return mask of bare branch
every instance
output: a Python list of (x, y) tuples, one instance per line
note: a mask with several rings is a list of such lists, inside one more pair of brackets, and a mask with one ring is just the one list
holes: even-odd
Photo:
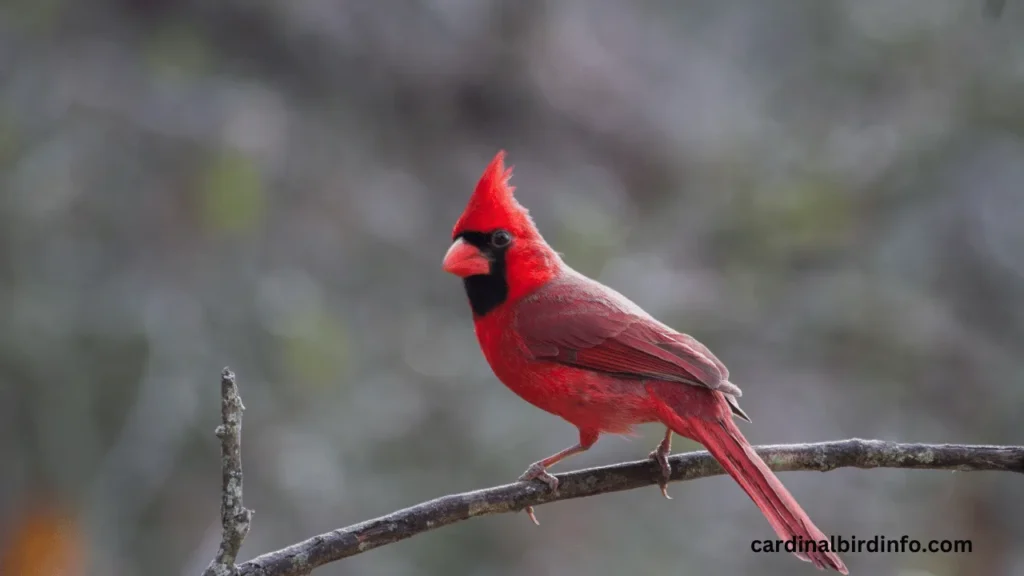
[(235, 561), (242, 543), (250, 528), (252, 511), (243, 506), (243, 477), (241, 455), (241, 440), (242, 414), (245, 409), (240, 397), (234, 374), (229, 368), (225, 368), (221, 375), (222, 424), (216, 428), (216, 434), (221, 442), (222, 474), (222, 492), (221, 515), (223, 534), (219, 549), (214, 559), (204, 572), (202, 576), (234, 576), (238, 573)]
[[(559, 490), (554, 495), (538, 482), (523, 482), (438, 498), (374, 519), (319, 535), (283, 549), (262, 555), (239, 566), (237, 574), (245, 576), (296, 576), (309, 574), (314, 568), (428, 531), (474, 517), (520, 511), (527, 507), (562, 500), (585, 497), (655, 485), (660, 477), (660, 467), (650, 459), (559, 474)], [(805, 444), (765, 446), (755, 449), (774, 471), (812, 470), (824, 472), (844, 467), (925, 469), (971, 471), (1006, 471), (1024, 473), (1024, 446), (949, 445), (909, 444), (872, 440), (851, 439), (839, 441)], [(724, 474), (723, 470), (708, 452), (701, 451), (671, 456), (672, 481), (683, 481)]]

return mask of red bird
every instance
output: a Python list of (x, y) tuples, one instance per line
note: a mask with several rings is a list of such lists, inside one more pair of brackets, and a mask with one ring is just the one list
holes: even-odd
[[(595, 444), (601, 433), (628, 433), (636, 424), (662, 422), (667, 434), (650, 456), (661, 466), (663, 494), (671, 472), (667, 461), (673, 432), (703, 444), (755, 503), (781, 539), (828, 540), (752, 448), (733, 421), (734, 416), (750, 420), (736, 402), (742, 391), (730, 381), (728, 369), (702, 343), (661, 323), (620, 293), (568, 267), (542, 237), (525, 209), (514, 198), (502, 150), (486, 168), (466, 208), (453, 229), (453, 242), (443, 261), (443, 270), (462, 278), (472, 311), (475, 331), (484, 355), (496, 376), (515, 393), (534, 406), (561, 417), (579, 429), (579, 443), (530, 465), (520, 480), (541, 480), (557, 491), (557, 480), (546, 468)], [(842, 560), (832, 552), (814, 551), (795, 555), (819, 567), (849, 573)]]

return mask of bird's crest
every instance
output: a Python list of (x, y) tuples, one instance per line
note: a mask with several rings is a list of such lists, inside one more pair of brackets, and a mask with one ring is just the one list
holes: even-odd
[(488, 232), (501, 228), (508, 230), (515, 236), (520, 237), (537, 235), (537, 230), (528, 212), (513, 196), (514, 189), (508, 182), (512, 174), (512, 166), (506, 169), (504, 164), (505, 150), (500, 150), (485, 169), (465, 209), (453, 229), (453, 237), (463, 232)]

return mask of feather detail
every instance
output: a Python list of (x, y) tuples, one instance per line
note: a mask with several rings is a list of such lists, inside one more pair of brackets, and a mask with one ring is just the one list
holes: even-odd
[(560, 276), (521, 301), (516, 308), (516, 329), (529, 353), (536, 359), (543, 359), (634, 379), (653, 379), (706, 387), (737, 397), (742, 395), (740, 388), (728, 380), (729, 373), (722, 362), (694, 338), (678, 332), (659, 322), (621, 294), (566, 267)]
[(514, 187), (508, 184), (513, 172), (513, 167), (506, 168), (504, 164), (505, 151), (498, 152), (483, 172), (465, 209), (453, 228), (452, 234), (453, 238), (468, 231), (482, 232), (486, 233), (498, 229), (506, 229), (514, 236), (522, 238), (540, 238), (539, 234), (528, 211), (514, 197)]

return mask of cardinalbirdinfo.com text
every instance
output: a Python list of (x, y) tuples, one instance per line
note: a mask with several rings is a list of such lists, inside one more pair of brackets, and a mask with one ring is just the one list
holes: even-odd
[(832, 536), (827, 540), (811, 540), (798, 537), (787, 540), (754, 540), (751, 544), (752, 551), (758, 553), (799, 553), (803, 554), (816, 552), (857, 553), (969, 553), (973, 552), (972, 540), (920, 540), (904, 535), (897, 540), (878, 535), (869, 538)]

